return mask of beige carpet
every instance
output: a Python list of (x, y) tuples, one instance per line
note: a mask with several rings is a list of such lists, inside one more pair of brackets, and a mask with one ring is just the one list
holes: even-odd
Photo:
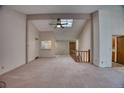
[(74, 62), (72, 58), (68, 56), (58, 56), (55, 58), (43, 58), (35, 60), (35, 61), (16, 69), (4, 75), (0, 76), (0, 80), (2, 80), (6, 81), (7, 85), (7, 87), (12, 87), (31, 88), (41, 88), (45, 87), (50, 88), (72, 88), (89, 88), (87, 87), (95, 88), (93, 87), (99, 88), (97, 87), (101, 88), (106, 87), (106, 88), (115, 87), (124, 87), (124, 73), (122, 73), (111, 68), (99, 68), (93, 65), (85, 63), (78, 63)]
[(124, 67), (115, 67), (112, 69), (114, 69), (120, 72), (124, 73)]
[(124, 65), (118, 63), (112, 62), (112, 67), (124, 67)]

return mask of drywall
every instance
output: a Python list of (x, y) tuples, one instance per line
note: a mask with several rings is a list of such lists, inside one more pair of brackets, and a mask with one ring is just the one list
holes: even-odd
[(56, 43), (56, 54), (59, 55), (68, 55), (69, 53), (69, 41), (67, 40), (57, 40)]
[(100, 53), (99, 48), (99, 12), (94, 12), (92, 15), (92, 29), (93, 33), (92, 31), (93, 36), (92, 34), (92, 39), (91, 39), (93, 43), (93, 64), (97, 66), (99, 66), (99, 51)]
[(0, 62), (0, 74), (2, 74), (11, 70), (24, 64), (25, 64), (25, 38), (26, 28), (25, 30), (26, 26), (26, 16), (15, 11), (9, 9), (3, 6), (1, 7), (0, 8), (0, 36), (1, 34), (0, 39), (0, 57), (1, 55)]
[(40, 42), (39, 37), (39, 32), (32, 23), (31, 21), (28, 21), (28, 62), (30, 62), (36, 58), (36, 57), (40, 57), (39, 56), (40, 51), (39, 53), (40, 50), (40, 44), (39, 40)]
[(80, 34), (79, 39), (79, 50), (86, 50), (90, 49), (91, 51), (91, 56), (90, 54), (91, 58), (90, 56), (91, 59), (90, 60), (94, 62), (90, 62), (97, 66), (99, 66), (99, 51), (100, 53), (99, 48), (99, 17), (98, 12), (94, 12), (93, 14), (92, 12), (92, 20), (88, 20), (83, 28), (83, 29)]
[(79, 38), (79, 50), (89, 50), (90, 49), (91, 51), (91, 20), (88, 20), (85, 25), (85, 26), (81, 32)]
[(100, 67), (111, 67), (112, 65), (112, 61), (111, 63), (112, 57), (112, 35), (124, 35), (124, 8), (121, 6), (111, 6), (111, 7), (99, 10), (99, 16), (100, 32), (100, 36), (98, 37), (100, 37), (99, 41), (100, 39), (99, 43), (100, 41)]
[(49, 40), (53, 41), (52, 42), (52, 44), (51, 49), (41, 49), (40, 47), (40, 57), (55, 57), (55, 36), (53, 31), (41, 31), (40, 34), (40, 41)]
[(3, 62), (3, 45), (2, 38), (3, 40), (2, 29), (3, 25), (2, 24), (2, 8), (0, 8), (0, 21), (1, 19), (0, 26), (0, 73), (1, 73)]

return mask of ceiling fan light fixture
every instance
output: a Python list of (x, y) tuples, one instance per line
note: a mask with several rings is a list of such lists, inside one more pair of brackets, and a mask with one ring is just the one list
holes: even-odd
[(61, 25), (57, 25), (57, 28), (61, 28)]

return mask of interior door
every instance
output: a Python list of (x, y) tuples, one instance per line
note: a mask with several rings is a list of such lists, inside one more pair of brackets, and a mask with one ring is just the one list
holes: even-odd
[(121, 64), (124, 64), (124, 36), (120, 36), (122, 37), (117, 37), (117, 62)]
[(73, 54), (72, 50), (76, 50), (76, 42), (70, 42), (69, 45), (69, 52), (71, 56)]

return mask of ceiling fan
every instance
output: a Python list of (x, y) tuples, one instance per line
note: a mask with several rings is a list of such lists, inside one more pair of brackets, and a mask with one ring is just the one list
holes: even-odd
[(61, 19), (59, 18), (58, 17), (56, 23), (49, 23), (49, 25), (54, 25), (56, 29), (57, 28), (64, 28), (63, 24), (64, 25), (67, 25), (69, 23), (65, 22), (67, 23), (61, 23)]

